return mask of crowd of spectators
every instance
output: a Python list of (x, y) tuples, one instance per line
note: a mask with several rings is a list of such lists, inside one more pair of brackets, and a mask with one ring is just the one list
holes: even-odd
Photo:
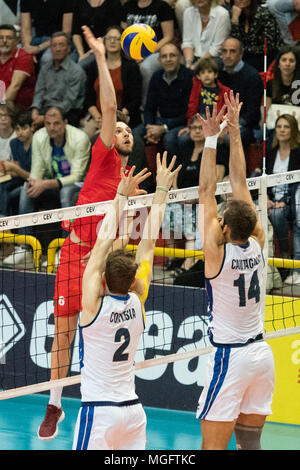
[[(64, 0), (4, 0), (0, 6), (0, 183), (0, 216), (7, 216), (32, 212), (42, 207), (44, 198), (50, 208), (73, 206), (89, 165), (91, 150), (101, 126), (101, 110), (99, 100), (99, 81), (95, 58), (85, 42), (81, 27), (88, 25), (95, 35), (104, 37), (108, 65), (116, 92), (118, 107), (127, 118), (136, 142), (130, 160), (139, 168), (148, 165), (149, 149), (154, 146), (168, 151), (169, 156), (176, 154), (184, 169), (176, 184), (180, 189), (197, 183), (202, 151), (201, 129), (194, 116), (216, 103), (220, 110), (225, 92), (239, 93), (243, 105), (240, 117), (240, 128), (246, 157), (250, 145), (262, 144), (263, 132), (264, 76), (266, 76), (267, 124), (268, 173), (300, 169), (299, 113), (300, 51), (296, 26), (300, 16), (300, 0)], [(300, 259), (300, 209), (296, 202), (300, 195), (299, 185), (289, 185), (276, 193), (269, 194), (269, 217), (279, 242), (281, 256)], [(135, 61), (125, 56), (121, 48), (121, 34), (126, 27), (137, 22), (149, 24), (155, 31), (158, 43), (156, 52), (142, 61)], [(218, 180), (222, 181), (228, 175), (228, 135), (220, 137), (219, 151)], [(287, 246), (288, 227), (293, 231), (293, 253)], [(292, 282), (300, 284), (300, 271), (294, 270)]]

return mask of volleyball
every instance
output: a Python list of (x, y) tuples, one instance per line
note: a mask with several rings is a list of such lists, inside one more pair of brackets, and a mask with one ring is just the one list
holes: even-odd
[(135, 60), (140, 60), (144, 59), (150, 55), (155, 52), (157, 45), (157, 40), (156, 35), (154, 31), (149, 25), (141, 23), (136, 23), (126, 28), (123, 33), (121, 37), (121, 45), (124, 52), (127, 56)]

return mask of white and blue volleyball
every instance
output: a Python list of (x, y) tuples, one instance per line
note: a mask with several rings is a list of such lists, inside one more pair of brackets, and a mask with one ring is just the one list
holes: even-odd
[(126, 28), (123, 33), (121, 37), (121, 46), (125, 54), (129, 57), (135, 60), (142, 60), (150, 55), (155, 52), (157, 45), (157, 40), (155, 32), (149, 25), (141, 23), (136, 23)]

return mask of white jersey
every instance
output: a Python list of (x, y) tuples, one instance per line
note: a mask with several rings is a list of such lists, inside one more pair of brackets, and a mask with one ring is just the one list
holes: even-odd
[(222, 266), (218, 275), (211, 279), (206, 278), (206, 286), (208, 297), (208, 305), (210, 321), (209, 330), (212, 343), (223, 344), (243, 344), (259, 335), (263, 333), (263, 316), (261, 299), (263, 294), (261, 290), (263, 284), (264, 260), (261, 248), (257, 241), (250, 237), (248, 243), (243, 246), (228, 243), (224, 245), (224, 257)]
[(144, 328), (144, 311), (139, 297), (134, 293), (130, 293), (126, 296), (119, 296), (109, 295), (103, 296), (101, 305), (98, 314), (90, 324), (79, 328), (80, 334), (81, 393), (82, 402), (111, 402), (118, 403), (137, 399), (134, 380), (135, 376), (134, 360), (139, 340)]

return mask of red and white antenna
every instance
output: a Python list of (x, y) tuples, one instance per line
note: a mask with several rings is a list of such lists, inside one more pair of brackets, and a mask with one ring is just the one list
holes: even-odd
[(265, 37), (264, 42), (264, 95), (263, 102), (264, 112), (263, 133), (263, 166), (262, 173), (265, 174), (266, 164), (266, 117), (267, 113), (266, 104), (266, 88), (267, 68), (267, 41)]

